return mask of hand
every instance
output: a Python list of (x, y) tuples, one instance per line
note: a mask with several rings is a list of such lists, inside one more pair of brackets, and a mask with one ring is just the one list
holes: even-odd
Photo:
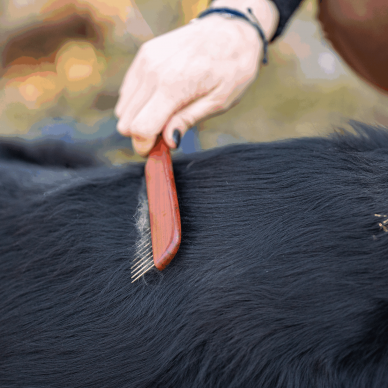
[(198, 121), (227, 110), (236, 103), (257, 75), (263, 52), (263, 44), (256, 31), (249, 23), (239, 19), (228, 20), (217, 14), (211, 15), (149, 41), (142, 46), (126, 75), (120, 91), (120, 96), (115, 112), (119, 119), (117, 128), (122, 135), (132, 136), (135, 150), (141, 155), (145, 156), (150, 152), (158, 134), (162, 132), (166, 143), (171, 149), (176, 147), (173, 137), (174, 130), (178, 129), (181, 136)]

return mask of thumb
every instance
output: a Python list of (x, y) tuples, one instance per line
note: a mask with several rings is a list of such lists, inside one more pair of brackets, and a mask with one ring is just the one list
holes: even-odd
[(199, 121), (226, 110), (232, 105), (227, 100), (227, 96), (220, 95), (219, 93), (210, 94), (193, 102), (175, 113), (167, 123), (163, 132), (163, 137), (169, 148), (177, 148), (174, 137), (174, 131), (178, 129), (182, 138), (185, 133)]
[(132, 139), (132, 145), (135, 151), (141, 156), (146, 157), (149, 153), (153, 147), (156, 141), (157, 136), (152, 136), (148, 138), (141, 137), (139, 136), (133, 136)]

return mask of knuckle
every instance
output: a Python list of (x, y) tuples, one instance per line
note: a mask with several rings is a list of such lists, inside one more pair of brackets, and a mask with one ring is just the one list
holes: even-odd
[(194, 116), (186, 112), (186, 113), (182, 115), (180, 119), (181, 119), (183, 126), (184, 124), (185, 129), (191, 128), (195, 124), (196, 120)]
[(151, 46), (153, 46), (152, 45), (150, 41), (143, 43), (140, 47), (138, 53), (138, 55), (141, 59), (146, 60), (152, 56), (152, 52), (154, 51)]
[(137, 56), (142, 56), (146, 53), (147, 49), (147, 42), (144, 43), (140, 45), (142, 46), (140, 46), (138, 51)]
[(117, 126), (117, 129), (122, 135), (127, 136), (132, 136), (130, 137), (137, 135), (137, 134), (134, 130), (133, 126), (127, 123), (121, 123), (119, 122)]
[(125, 124), (120, 121), (119, 121), (117, 125), (117, 130), (121, 133), (127, 132), (127, 128)]
[(158, 132), (157, 128), (153, 127), (154, 126), (151, 127), (148, 123), (138, 118), (132, 123), (130, 130), (132, 135), (131, 136), (135, 137), (139, 141), (150, 141)]
[(144, 137), (142, 132), (139, 128), (139, 127), (134, 124), (128, 129), (128, 133), (131, 134), (129, 135), (137, 139), (143, 138)]
[(231, 106), (232, 105), (230, 100), (227, 96), (223, 96), (219, 98), (215, 102), (217, 110), (221, 111), (221, 112), (229, 109)]
[(132, 136), (132, 134), (128, 129), (124, 127), (119, 127), (118, 125), (117, 129), (120, 134), (126, 137), (128, 137)]

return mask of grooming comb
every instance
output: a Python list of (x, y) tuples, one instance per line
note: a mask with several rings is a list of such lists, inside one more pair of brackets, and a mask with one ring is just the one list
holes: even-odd
[[(181, 240), (181, 224), (179, 208), (170, 152), (168, 147), (161, 136), (159, 136), (155, 145), (148, 157), (145, 168), (145, 174), (148, 202), (151, 241), (144, 245), (135, 259), (131, 271), (132, 282), (137, 280), (152, 268), (155, 267), (161, 271), (168, 265), (177, 253)], [(152, 244), (152, 253), (150, 249)]]

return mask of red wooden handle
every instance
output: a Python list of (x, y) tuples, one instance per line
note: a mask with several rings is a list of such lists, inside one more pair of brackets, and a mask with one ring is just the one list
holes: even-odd
[(159, 137), (154, 147), (149, 155), (145, 168), (146, 184), (149, 207), (152, 247), (155, 267), (162, 271), (171, 261), (177, 252), (181, 241), (181, 224), (179, 208), (170, 152), (168, 147), (162, 138), (163, 137)]

